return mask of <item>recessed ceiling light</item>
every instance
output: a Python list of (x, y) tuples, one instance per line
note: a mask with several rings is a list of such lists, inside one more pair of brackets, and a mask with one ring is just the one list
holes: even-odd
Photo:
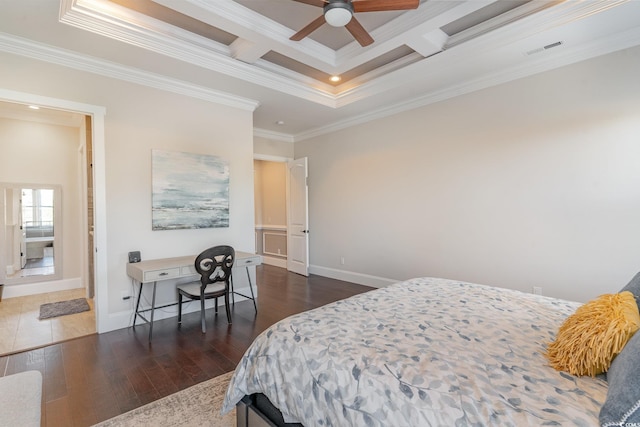
[(341, 79), (341, 77), (337, 75), (335, 75), (330, 77), (330, 81), (335, 82), (339, 82)]
[(34, 105), (30, 105), (29, 108), (34, 110), (38, 110), (41, 108), (38, 106)]

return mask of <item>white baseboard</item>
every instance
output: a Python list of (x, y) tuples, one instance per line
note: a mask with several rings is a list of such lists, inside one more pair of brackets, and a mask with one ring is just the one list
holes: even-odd
[(396, 280), (353, 272), (314, 265), (309, 265), (309, 273), (331, 278), (377, 288), (384, 287), (398, 282), (401, 280)]
[(287, 269), (287, 260), (285, 259), (273, 257), (266, 255), (262, 255), (264, 265), (265, 264), (266, 264)]
[[(99, 325), (99, 333), (103, 333), (119, 329), (127, 328), (133, 325), (134, 312), (133, 309), (109, 314), (106, 324)], [(178, 313), (178, 305), (156, 309), (154, 312), (154, 321), (176, 317)], [(183, 302), (183, 306), (182, 311), (185, 314), (200, 311), (200, 301), (193, 300), (188, 302)], [(224, 297), (218, 300), (219, 311), (218, 316), (222, 316), (223, 321), (227, 322), (224, 305)], [(136, 319), (136, 327), (147, 328), (149, 327), (140, 319)], [(207, 309), (214, 307), (214, 300), (207, 300), (204, 307)], [(240, 302), (247, 299), (241, 296), (235, 295), (235, 301)], [(248, 287), (238, 290), (239, 292), (249, 294), (250, 291)], [(148, 311), (144, 315), (148, 320), (150, 314)], [(149, 307), (141, 307), (141, 309), (145, 309)]]
[(81, 278), (78, 277), (69, 279), (23, 284), (7, 285), (5, 283), (2, 298), (11, 298), (39, 294), (74, 289), (83, 288)]

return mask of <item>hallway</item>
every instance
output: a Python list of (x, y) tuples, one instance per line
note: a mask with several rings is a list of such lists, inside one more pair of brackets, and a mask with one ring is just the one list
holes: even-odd
[(16, 352), (35, 348), (95, 333), (96, 329), (95, 314), (93, 300), (87, 299), (91, 310), (86, 312), (42, 320), (38, 320), (41, 304), (86, 297), (86, 289), (73, 289), (63, 291), (4, 299), (0, 303), (0, 356)]

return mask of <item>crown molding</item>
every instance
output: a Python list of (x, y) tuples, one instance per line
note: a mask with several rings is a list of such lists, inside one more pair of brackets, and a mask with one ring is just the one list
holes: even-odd
[[(556, 9), (548, 8), (534, 15), (529, 15), (527, 10), (526, 17), (515, 21), (510, 24), (481, 35), (455, 47), (444, 50), (436, 55), (429, 57), (387, 74), (341, 91), (336, 95), (336, 107), (339, 108), (367, 98), (374, 94), (379, 94), (393, 89), (415, 79), (415, 75), (424, 74), (425, 67), (439, 66), (446, 58), (449, 62), (443, 66), (451, 67), (453, 63), (461, 61), (468, 62), (468, 58), (475, 58), (481, 53), (507, 45), (518, 39), (535, 35), (549, 28), (553, 28), (569, 22), (576, 21), (623, 3), (629, 0), (595, 0), (588, 2), (566, 2), (559, 5), (560, 12)], [(587, 47), (581, 59), (586, 59), (604, 53), (599, 48), (592, 51)], [(599, 46), (603, 43), (589, 43), (589, 46)], [(605, 40), (616, 40), (614, 35)], [(616, 42), (607, 42), (614, 47)], [(506, 70), (519, 67), (515, 66)], [(612, 51), (615, 47), (605, 53)]]
[(576, 63), (585, 60), (640, 45), (640, 27), (574, 48), (565, 47), (559, 52), (550, 51), (548, 55), (527, 63), (516, 66), (472, 80), (448, 87), (404, 102), (398, 103), (338, 122), (294, 135), (294, 141), (298, 142), (341, 130), (375, 120), (384, 118), (466, 94), (540, 73)]
[(258, 101), (226, 93), (146, 71), (130, 67), (126, 67), (116, 63), (80, 54), (74, 52), (5, 33), (0, 33), (0, 51), (22, 56), (104, 76), (183, 95), (204, 100), (210, 102), (253, 112), (259, 105)]
[(494, 18), (474, 26), (450, 37), (447, 41), (445, 47), (450, 48), (497, 29), (531, 15), (560, 4), (566, 0), (551, 0), (542, 2), (530, 2), (502, 14)]
[[(512, 43), (514, 39), (523, 39), (550, 29), (591, 16), (629, 1), (630, 0), (601, 0), (581, 1), (553, 0), (553, 7), (540, 7), (536, 10), (536, 2), (524, 5), (524, 9), (518, 8), (506, 14), (505, 22), (495, 18), (480, 25), (474, 31), (474, 36), (462, 33), (458, 36), (453, 36), (448, 39), (445, 49), (450, 50), (454, 45), (458, 53), (472, 52), (476, 53), (492, 49)], [(464, 42), (460, 41), (459, 37), (464, 37)], [(494, 20), (500, 22), (499, 26)]]
[(308, 86), (305, 78), (296, 73), (283, 76), (234, 59), (230, 48), (202, 37), (140, 14), (129, 11), (113, 3), (106, 5), (104, 0), (63, 0), (60, 12), (60, 22), (155, 52), (184, 62), (227, 75), (323, 105), (335, 108), (335, 100), (322, 91)]
[[(217, 72), (328, 107), (337, 108), (393, 90), (407, 73), (407, 69), (416, 69), (414, 64), (383, 75), (369, 74), (367, 79), (363, 78), (338, 87), (334, 87), (262, 60), (250, 64), (234, 59), (231, 48), (127, 9), (105, 0), (62, 0), (60, 18), (62, 22), (118, 40), (200, 67)], [(517, 14), (510, 16), (510, 24), (488, 32), (445, 51), (455, 51), (459, 56), (483, 52), (508, 44), (514, 37), (518, 39), (590, 15), (628, 0), (594, 0), (587, 2), (564, 2), (533, 15), (526, 8), (520, 11), (525, 19), (516, 19)], [(209, 0), (186, 0), (172, 5), (181, 13), (192, 14), (198, 11), (205, 15), (202, 19), (216, 25), (223, 24), (249, 37), (268, 37), (276, 42), (274, 49), (290, 49), (293, 43), (288, 40), (277, 40), (287, 37), (291, 30), (230, 0), (216, 0), (215, 5)], [(339, 51), (340, 62), (352, 66), (364, 62), (396, 45), (401, 40), (397, 34), (398, 22), (416, 24), (410, 31), (415, 36), (428, 34), (435, 25), (483, 6), (491, 0), (476, 2), (439, 2), (428, 8), (417, 10), (419, 17), (402, 15), (374, 32), (382, 41), (355, 54), (353, 44)], [(308, 49), (317, 42), (304, 40), (295, 45), (297, 49)], [(169, 0), (154, 0), (160, 4), (169, 4)], [(447, 17), (437, 17), (437, 13), (444, 13)], [(328, 54), (321, 62), (332, 56)], [(276, 34), (267, 36), (268, 31)]]
[[(158, 21), (137, 14), (135, 19), (122, 17), (105, 8), (118, 6), (104, 0), (61, 0), (61, 20), (97, 33), (173, 57), (195, 65), (216, 71), (333, 108), (339, 108), (394, 89), (400, 84), (417, 79), (427, 69), (439, 69), (464, 60), (470, 55), (505, 46), (513, 35), (532, 35), (591, 15), (623, 3), (628, 0), (596, 0), (588, 2), (566, 2), (484, 34), (429, 58), (418, 61), (387, 74), (357, 81), (334, 88), (319, 83), (314, 79), (298, 77), (299, 81), (294, 83), (297, 74), (259, 59), (254, 66), (229, 58), (230, 48), (176, 28), (167, 29), (164, 23), (157, 32)], [(549, 51), (541, 57), (531, 57), (524, 63), (435, 91), (407, 101), (387, 106), (368, 113), (294, 135), (280, 134), (257, 130), (257, 134), (266, 138), (290, 141), (299, 141), (422, 106), (596, 56), (639, 44), (638, 28), (575, 47), (564, 45), (557, 51)], [(259, 102), (160, 75), (4, 33), (0, 33), (0, 51), (6, 52), (192, 97), (254, 112)], [(87, 9), (87, 5), (99, 5), (98, 9)]]
[(259, 137), (267, 139), (272, 140), (290, 143), (294, 143), (295, 141), (293, 135), (277, 132), (272, 131), (259, 128), (254, 128), (253, 133), (254, 137)]

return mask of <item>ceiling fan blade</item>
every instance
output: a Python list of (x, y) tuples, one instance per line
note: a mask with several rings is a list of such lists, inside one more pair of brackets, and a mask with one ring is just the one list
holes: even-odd
[(353, 16), (351, 20), (345, 27), (352, 35), (360, 45), (364, 47), (373, 44), (374, 40), (354, 16)]
[(306, 37), (321, 26), (326, 22), (324, 15), (320, 16), (289, 38), (290, 40), (299, 41)]
[(355, 12), (363, 12), (386, 11), (418, 9), (421, 0), (353, 0), (352, 4)]
[(324, 0), (292, 0), (294, 1), (310, 5), (320, 7), (324, 7), (326, 3)]

